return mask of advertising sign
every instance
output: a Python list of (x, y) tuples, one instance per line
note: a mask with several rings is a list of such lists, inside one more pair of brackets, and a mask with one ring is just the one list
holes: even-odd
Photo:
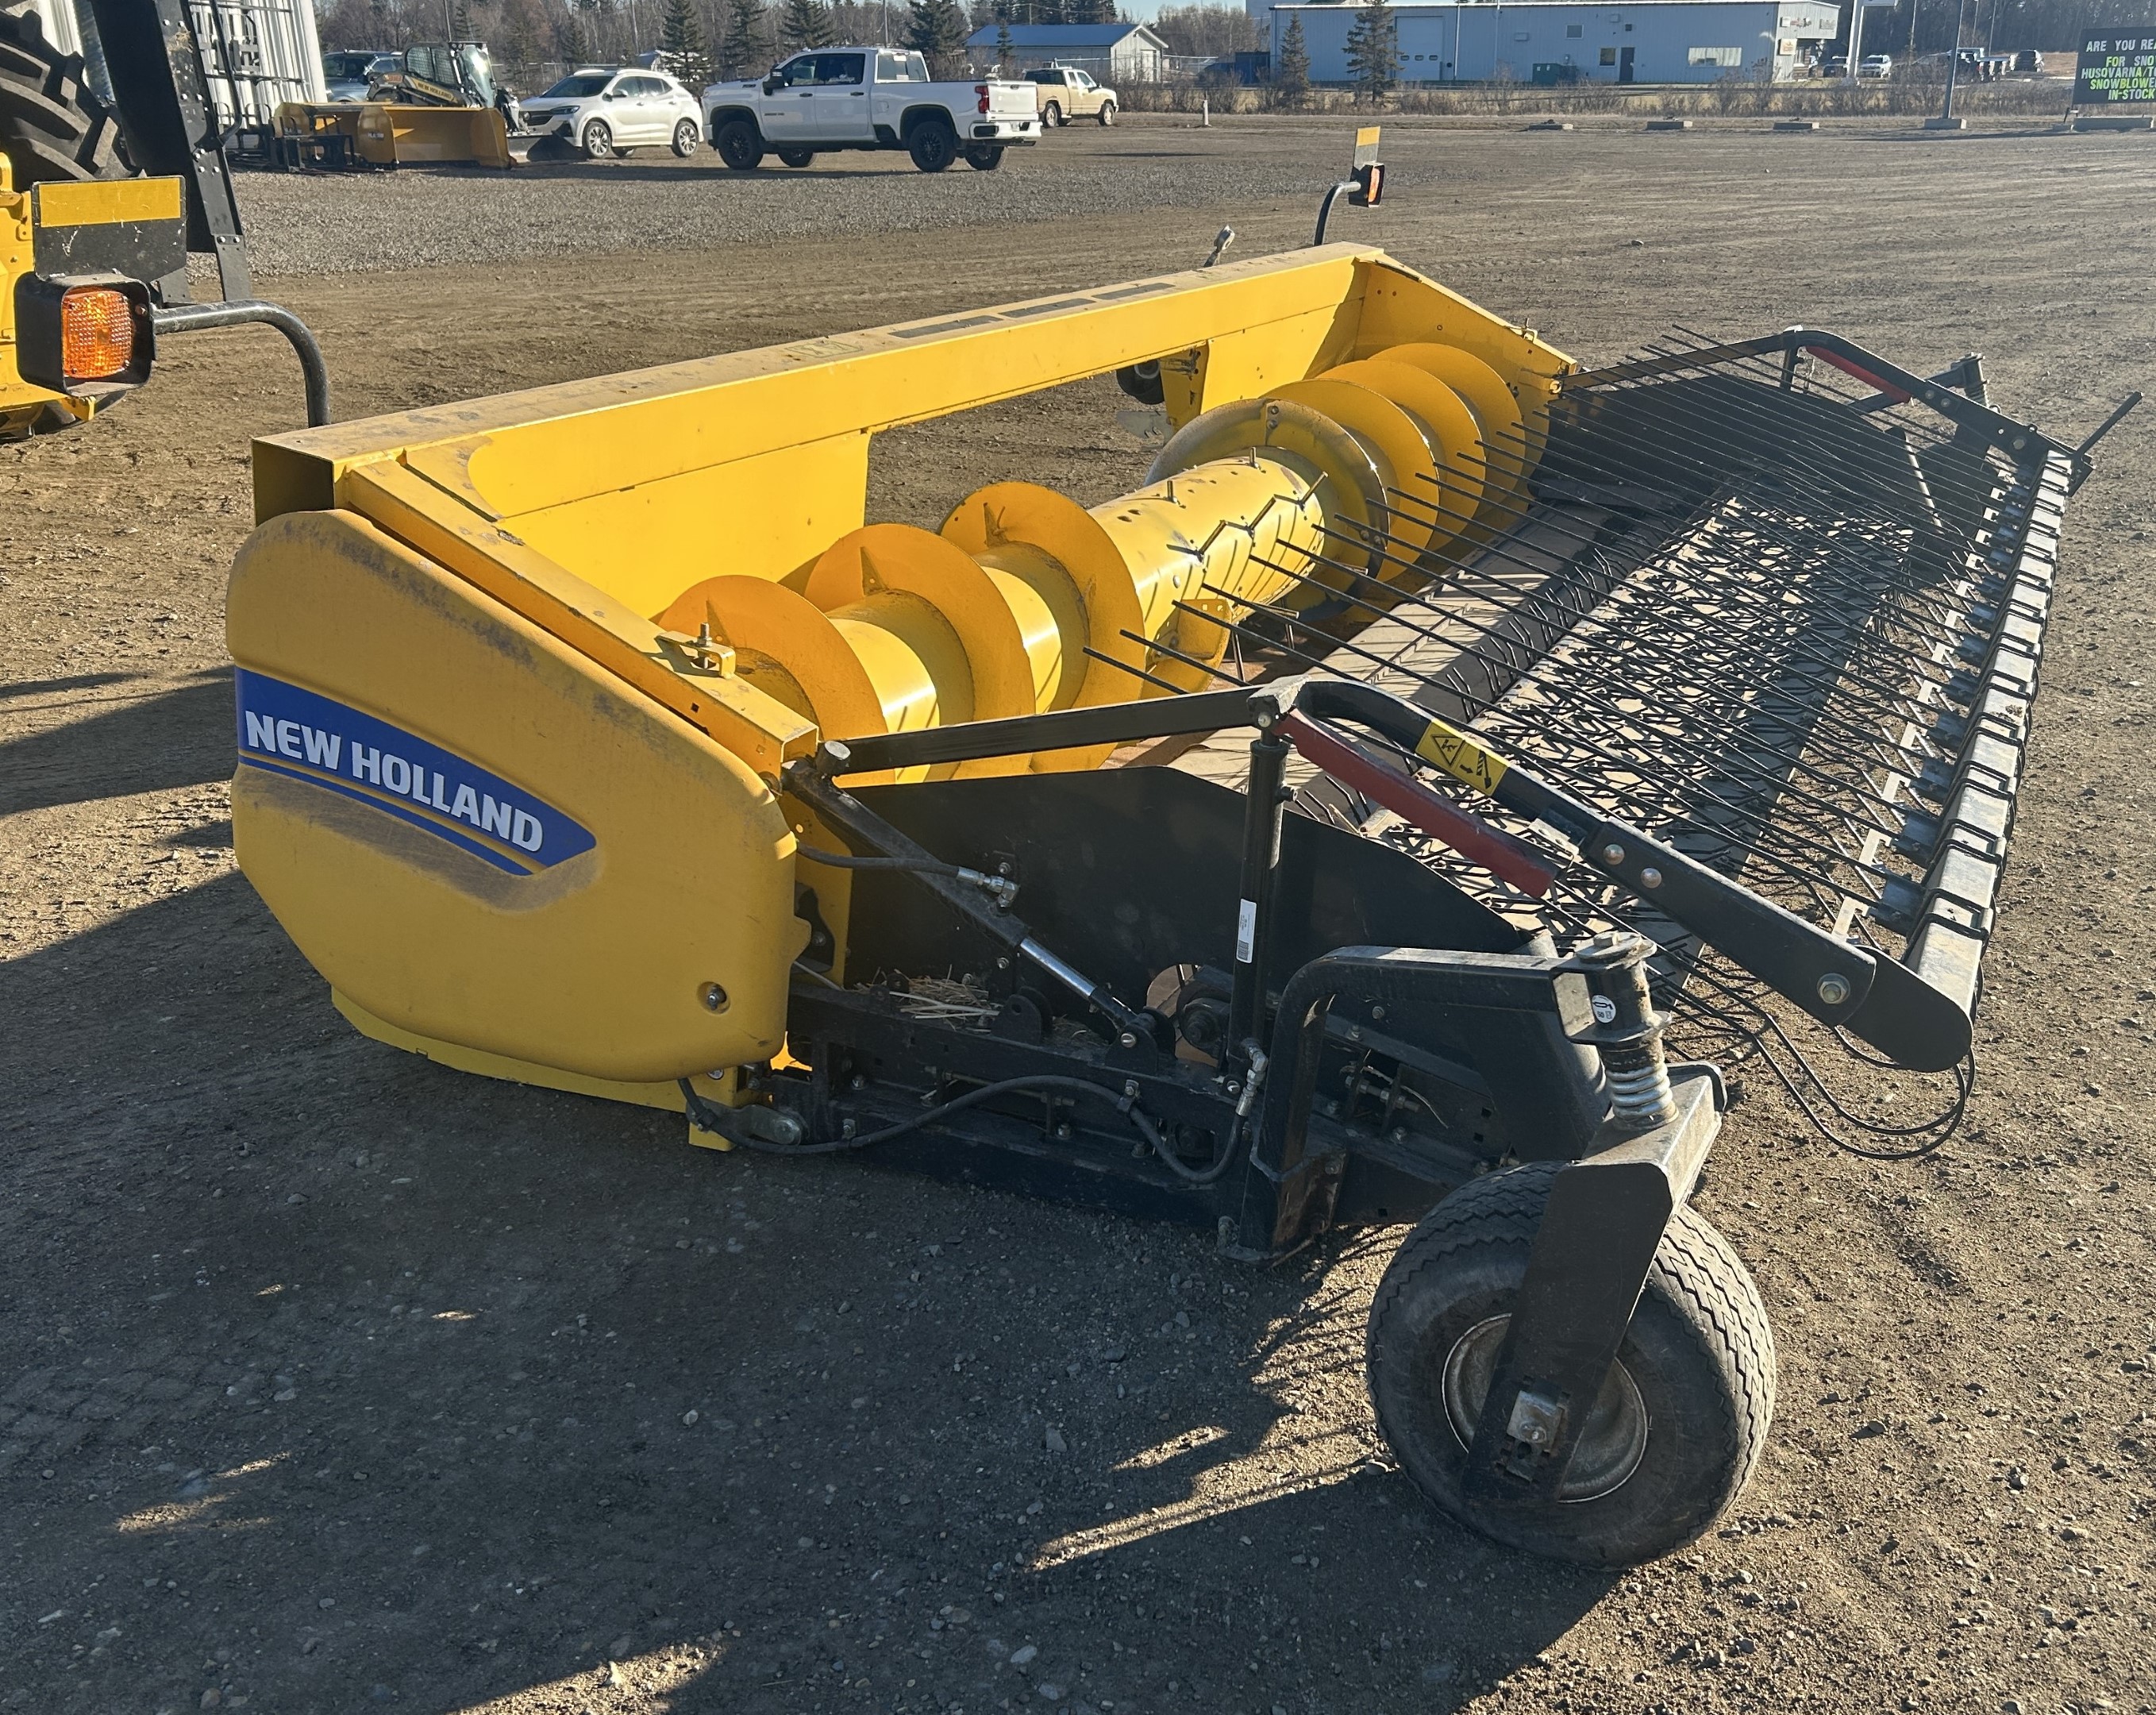
[(2139, 103), (2156, 103), (2156, 23), (2139, 27), (2116, 28), (2086, 35), (2081, 46), (2074, 98), (2075, 105), (2086, 108)]

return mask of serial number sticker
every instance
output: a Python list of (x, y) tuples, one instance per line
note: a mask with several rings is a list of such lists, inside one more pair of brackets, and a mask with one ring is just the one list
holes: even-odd
[(1441, 721), (1431, 721), (1415, 747), (1416, 754), (1463, 783), (1486, 794), (1493, 794), (1506, 773), (1507, 765), (1471, 738)]
[(538, 873), (593, 848), (593, 834), (554, 806), (469, 760), (342, 702), (267, 675), (240, 669), (235, 674), (239, 763), (313, 784), (372, 805), (519, 876)]

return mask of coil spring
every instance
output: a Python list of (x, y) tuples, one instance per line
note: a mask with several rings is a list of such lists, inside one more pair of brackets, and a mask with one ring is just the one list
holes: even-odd
[(1605, 1046), (1602, 1055), (1614, 1116), (1626, 1130), (1645, 1130), (1675, 1119), (1676, 1109), (1658, 1037), (1650, 1044), (1631, 1047)]

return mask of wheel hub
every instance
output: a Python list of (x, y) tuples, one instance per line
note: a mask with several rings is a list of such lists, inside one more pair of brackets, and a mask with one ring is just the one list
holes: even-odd
[[(1583, 1427), (1558, 1496), (1562, 1502), (1578, 1502), (1599, 1498), (1622, 1486), (1635, 1471), (1645, 1452), (1649, 1430), (1648, 1415), (1634, 1380), (1621, 1361), (1614, 1363)], [(1443, 1399), (1449, 1423), (1463, 1449), (1471, 1445), (1509, 1327), (1508, 1313), (1485, 1318), (1460, 1336), (1446, 1355), (1442, 1376)]]

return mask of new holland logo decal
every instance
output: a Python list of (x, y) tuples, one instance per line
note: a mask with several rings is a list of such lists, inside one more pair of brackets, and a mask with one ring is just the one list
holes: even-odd
[(349, 706), (268, 675), (241, 670), (236, 672), (238, 743), (241, 764), (305, 781), (375, 807), (448, 841), (514, 875), (536, 874), (594, 847), (593, 834), (557, 809), (468, 760)]

